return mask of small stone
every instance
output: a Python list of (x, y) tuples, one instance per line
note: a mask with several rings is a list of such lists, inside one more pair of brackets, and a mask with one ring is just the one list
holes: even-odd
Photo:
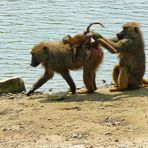
[(4, 132), (13, 130), (10, 128), (4, 128), (3, 130)]
[(111, 135), (112, 133), (111, 132), (107, 132), (107, 133), (104, 134), (106, 135)]
[(91, 145), (87, 148), (93, 148), (95, 147)]
[(122, 145), (120, 146), (118, 147), (120, 148), (126, 148), (126, 146)]
[(47, 98), (53, 100), (61, 100), (67, 95), (69, 91), (64, 91), (66, 92), (57, 92), (53, 93), (53, 92), (48, 94)]
[(105, 107), (99, 107), (99, 109), (105, 109)]
[(88, 118), (91, 116), (87, 115), (84, 117)]
[(106, 80), (102, 80), (103, 83), (106, 83)]
[(83, 137), (83, 135), (82, 134), (78, 134), (77, 138), (80, 139), (84, 138)]
[(77, 138), (78, 136), (78, 134), (73, 134), (72, 136), (73, 138)]
[(115, 125), (120, 125), (122, 123), (118, 122), (115, 122)]
[(52, 92), (53, 89), (52, 88), (47, 91)]
[(49, 120), (53, 120), (50, 118), (46, 119)]
[(15, 98), (12, 96), (11, 95), (8, 99), (12, 100), (13, 99)]
[(119, 142), (119, 140), (117, 139), (115, 139), (115, 142)]
[(4, 132), (8, 130), (6, 129), (5, 127), (3, 130)]

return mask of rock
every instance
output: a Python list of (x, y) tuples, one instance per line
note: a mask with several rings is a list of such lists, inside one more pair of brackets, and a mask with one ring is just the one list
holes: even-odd
[(64, 92), (58, 92), (54, 93), (52, 92), (48, 95), (48, 99), (55, 100), (60, 100), (64, 98), (69, 92), (69, 90), (68, 90)]
[(0, 94), (7, 93), (17, 93), (18, 91), (18, 93), (26, 90), (25, 87), (24, 82), (21, 78), (17, 77), (12, 77), (14, 78), (10, 78), (5, 80), (0, 80)]

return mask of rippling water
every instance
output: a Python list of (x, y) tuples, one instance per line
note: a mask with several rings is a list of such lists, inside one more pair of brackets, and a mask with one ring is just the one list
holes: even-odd
[[(74, 35), (75, 34), (83, 31), (89, 23), (95, 20), (98, 20), (104, 24), (106, 28), (97, 27), (93, 27), (93, 30), (98, 32), (107, 37), (114, 36), (117, 32), (121, 30), (122, 24), (129, 21), (137, 21), (142, 24), (142, 28), (144, 35), (146, 54), (148, 58), (148, 0), (105, 0), (92, 0), (94, 1), (86, 0), (78, 0), (80, 1), (72, 0), (6, 0), (1, 0), (0, 3), (0, 79), (2, 79), (14, 76), (21, 76), (24, 80), (26, 84), (27, 90), (32, 85), (43, 72), (43, 70), (41, 67), (35, 68), (30, 68), (30, 58), (29, 49), (35, 44), (45, 39), (49, 39), (60, 40), (66, 34)], [(97, 74), (97, 82), (98, 86), (102, 84), (102, 80), (106, 80), (109, 84), (112, 80), (111, 73), (113, 66), (118, 62), (117, 55), (112, 55), (104, 49), (105, 55), (104, 61), (100, 68), (98, 69)], [(62, 90), (69, 87), (66, 83), (61, 77), (60, 75), (55, 74), (54, 78), (44, 85), (40, 90), (46, 90), (54, 88), (54, 90)], [(78, 71), (72, 71), (71, 74), (73, 78), (76, 83), (77, 87), (83, 86), (82, 79), (82, 71), (80, 70)], [(148, 59), (147, 62), (147, 68), (145, 76), (148, 77)]]

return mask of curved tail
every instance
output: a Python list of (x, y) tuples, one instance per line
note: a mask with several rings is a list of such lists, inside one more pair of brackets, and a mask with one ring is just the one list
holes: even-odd
[(85, 35), (90, 32), (90, 27), (95, 24), (98, 24), (102, 26), (103, 28), (104, 26), (102, 23), (98, 22), (92, 22), (94, 23), (90, 23), (87, 27), (85, 32), (84, 33)]

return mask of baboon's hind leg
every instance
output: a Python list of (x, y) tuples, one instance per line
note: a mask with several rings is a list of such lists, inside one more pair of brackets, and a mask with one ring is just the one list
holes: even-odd
[(116, 89), (115, 87), (110, 89), (110, 91), (118, 91), (127, 90), (128, 89), (129, 81), (129, 76), (128, 69), (125, 67), (121, 67), (119, 73), (117, 84), (117, 85)]
[(113, 80), (117, 86), (119, 74), (119, 65), (115, 65), (112, 73)]
[(70, 89), (72, 93), (72, 94), (76, 94), (76, 87), (74, 82), (71, 76), (70, 75), (69, 71), (67, 70), (63, 71), (61, 74), (62, 76), (66, 81), (70, 87)]
[(88, 93), (90, 93), (95, 92), (93, 91), (97, 89), (95, 81), (95, 76), (94, 69), (93, 69), (88, 66), (84, 66), (83, 71), (83, 81), (85, 85), (85, 88), (80, 89), (78, 93), (83, 94)]

